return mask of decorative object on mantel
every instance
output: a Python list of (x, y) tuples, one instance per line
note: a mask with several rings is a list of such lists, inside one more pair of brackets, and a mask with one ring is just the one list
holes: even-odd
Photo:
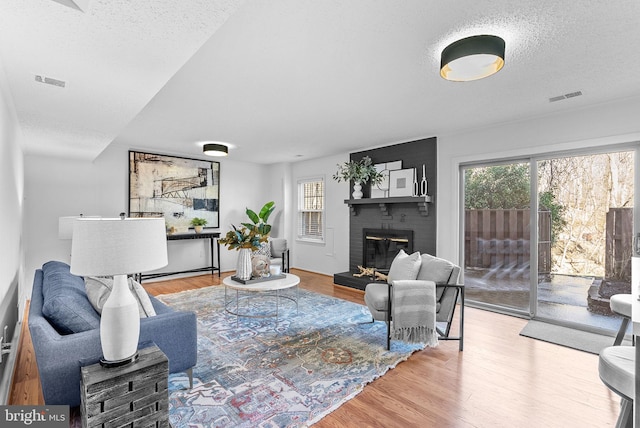
[(206, 219), (202, 218), (194, 217), (196, 218), (191, 219), (190, 223), (194, 228), (195, 233), (201, 233), (203, 229), (204, 226), (208, 223)]
[(339, 170), (333, 175), (333, 179), (339, 182), (344, 181), (354, 181), (354, 186), (353, 199), (361, 199), (363, 195), (362, 191), (362, 184), (366, 184), (369, 180), (373, 186), (382, 183), (384, 177), (383, 173), (374, 166), (370, 157), (366, 156), (358, 161), (351, 160), (342, 164), (337, 164)]
[(428, 190), (428, 184), (426, 176), (426, 168), (424, 164), (422, 166), (422, 178), (420, 187), (421, 191), (420, 195), (423, 196), (427, 196)]
[[(257, 213), (247, 207), (245, 211), (251, 222), (241, 223), (242, 227), (239, 230), (235, 225), (231, 225), (233, 230), (228, 231), (224, 238), (219, 239), (218, 242), (227, 246), (229, 250), (237, 249), (239, 252), (236, 268), (236, 277), (242, 280), (248, 280), (252, 278), (253, 269), (252, 256), (252, 252), (258, 251), (264, 244), (268, 245), (268, 239), (272, 225), (267, 224), (268, 219), (275, 208), (275, 202), (271, 201), (265, 204), (258, 213)], [(269, 260), (267, 257), (265, 266), (261, 271), (269, 272)]]
[(389, 180), (389, 197), (398, 197), (413, 196), (414, 169), (410, 168), (408, 169), (394, 170), (390, 171)]
[(389, 195), (389, 175), (390, 171), (395, 170), (402, 169), (402, 160), (389, 162), (374, 164), (375, 169), (381, 173), (382, 173), (383, 177), (380, 183), (371, 186), (371, 190), (370, 195), (371, 198), (387, 198)]

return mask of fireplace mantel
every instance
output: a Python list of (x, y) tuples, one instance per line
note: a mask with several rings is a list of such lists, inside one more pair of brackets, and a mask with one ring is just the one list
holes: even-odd
[[(424, 170), (429, 184), (427, 196), (396, 196), (384, 198), (371, 198), (370, 185), (362, 188), (364, 194), (362, 199), (345, 199), (344, 204), (349, 206), (349, 270), (334, 274), (334, 283), (362, 290), (370, 282), (369, 278), (359, 278), (352, 275), (359, 273), (358, 266), (364, 265), (366, 246), (363, 237), (363, 229), (401, 229), (413, 231), (413, 247), (416, 252), (436, 254), (437, 216), (436, 206), (438, 185), (437, 162), (437, 137), (423, 139), (380, 147), (350, 154), (348, 159), (356, 161), (368, 155), (374, 164), (402, 161), (402, 169)], [(344, 194), (346, 198), (351, 198), (350, 194)]]
[(390, 205), (394, 204), (409, 203), (415, 203), (421, 216), (429, 216), (428, 204), (432, 202), (432, 197), (428, 194), (427, 196), (407, 197), (370, 198), (354, 199), (350, 199), (344, 200), (344, 203), (349, 205), (352, 215), (357, 216), (358, 214), (357, 206), (365, 204), (369, 205), (378, 204), (383, 216), (390, 216)]

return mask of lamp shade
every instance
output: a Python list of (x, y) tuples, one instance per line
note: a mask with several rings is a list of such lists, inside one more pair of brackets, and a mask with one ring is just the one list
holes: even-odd
[(168, 264), (165, 222), (163, 218), (94, 218), (75, 219), (73, 234), (71, 260), (71, 273), (78, 275), (106, 276), (113, 275), (138, 273), (160, 268)]
[(452, 81), (470, 81), (487, 77), (498, 72), (504, 66), (505, 48), (505, 43), (503, 39), (499, 37), (491, 35), (479, 35), (465, 38), (452, 43), (443, 50), (441, 56), (441, 66), (440, 73), (443, 78)]
[(227, 156), (228, 152), (228, 148), (226, 145), (220, 144), (208, 143), (203, 146), (203, 153), (210, 156)]
[(71, 258), (71, 273), (75, 275), (90, 276), (113, 276), (113, 283), (111, 291), (102, 309), (100, 325), (100, 335), (103, 357), (101, 364), (110, 367), (126, 364), (136, 360), (140, 328), (137, 302), (129, 290), (127, 275), (157, 269), (168, 264), (165, 222), (163, 218), (125, 218), (123, 214), (121, 218), (76, 219), (74, 223)]

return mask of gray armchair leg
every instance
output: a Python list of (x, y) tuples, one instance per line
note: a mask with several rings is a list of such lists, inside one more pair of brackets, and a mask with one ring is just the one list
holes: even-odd
[(388, 321), (386, 322), (387, 326), (386, 343), (386, 349), (389, 350), (390, 350), (391, 331), (390, 328), (391, 328), (390, 323), (391, 325), (390, 321)]
[(190, 368), (186, 370), (187, 376), (188, 374), (189, 382), (189, 389), (193, 389), (193, 368)]

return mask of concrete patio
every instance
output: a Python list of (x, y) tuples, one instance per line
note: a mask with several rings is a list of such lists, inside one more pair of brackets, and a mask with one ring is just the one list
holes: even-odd
[[(589, 311), (587, 298), (589, 288), (592, 284), (594, 277), (588, 277), (561, 275), (552, 275), (550, 279), (546, 278), (541, 280), (538, 285), (538, 315), (542, 317), (582, 324), (616, 332), (620, 326), (621, 318), (615, 315), (602, 315)], [(467, 301), (477, 301), (528, 311), (529, 297), (530, 284), (527, 270), (521, 271), (478, 269), (472, 269), (466, 268), (464, 275)]]

